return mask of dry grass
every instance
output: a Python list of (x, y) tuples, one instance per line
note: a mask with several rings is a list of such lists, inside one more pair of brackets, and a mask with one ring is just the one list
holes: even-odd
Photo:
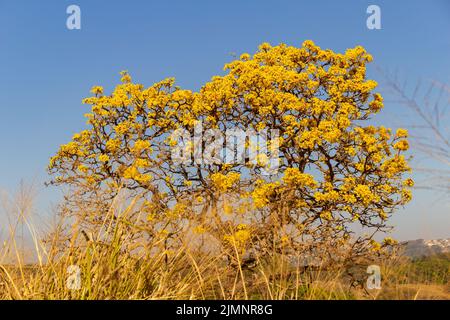
[[(178, 246), (168, 246), (164, 234), (148, 237), (138, 222), (143, 218), (133, 212), (134, 203), (124, 204), (111, 208), (96, 231), (85, 232), (79, 221), (63, 217), (53, 226), (52, 231), (40, 236), (32, 222), (30, 203), (14, 206), (17, 220), (10, 219), (9, 236), (0, 250), (0, 299), (450, 299), (448, 283), (430, 283), (426, 279), (421, 283), (409, 283), (407, 273), (400, 266), (407, 266), (409, 262), (387, 260), (383, 265), (383, 290), (369, 291), (364, 288), (365, 270), (359, 269), (361, 275), (359, 285), (354, 278), (348, 279), (347, 269), (341, 266), (331, 269), (318, 267), (310, 269), (292, 263), (292, 255), (277, 250), (265, 257), (257, 257), (250, 267), (236, 245), (232, 250), (238, 263), (232, 266), (216, 252), (199, 249), (189, 237), (179, 238)], [(22, 223), (30, 236), (33, 250), (33, 263), (27, 263), (21, 244), (17, 240)], [(78, 266), (81, 272), (80, 290), (69, 289), (67, 283), (69, 277), (68, 268), (73, 265)], [(18, 201), (27, 202), (29, 198), (20, 196)]]

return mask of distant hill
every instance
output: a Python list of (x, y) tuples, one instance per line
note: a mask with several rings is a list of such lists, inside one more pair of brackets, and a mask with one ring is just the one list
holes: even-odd
[(401, 244), (404, 248), (404, 255), (415, 258), (418, 257), (424, 257), (439, 254), (445, 254), (450, 253), (450, 238), (446, 239), (428, 240), (420, 239), (402, 242)]

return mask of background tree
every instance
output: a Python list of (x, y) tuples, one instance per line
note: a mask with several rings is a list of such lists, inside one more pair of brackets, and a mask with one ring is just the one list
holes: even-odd
[(387, 85), (396, 101), (409, 109), (412, 113), (408, 114), (404, 119), (409, 119), (408, 127), (411, 128), (412, 135), (411, 137), (415, 146), (425, 160), (424, 164), (418, 162), (416, 166), (417, 171), (424, 173), (426, 180), (425, 184), (419, 183), (416, 187), (437, 190), (448, 196), (450, 189), (450, 127), (448, 124), (449, 119), (450, 89), (446, 84), (435, 81), (431, 81), (425, 84), (419, 80), (413, 87), (408, 86), (407, 82), (400, 82), (397, 76), (383, 72)]

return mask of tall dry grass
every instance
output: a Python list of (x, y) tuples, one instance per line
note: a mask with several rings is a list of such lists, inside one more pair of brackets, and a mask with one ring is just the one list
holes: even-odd
[[(383, 290), (367, 290), (365, 286), (366, 270), (359, 265), (352, 269), (342, 265), (331, 268), (318, 265), (311, 267), (298, 263), (299, 256), (293, 256), (290, 251), (273, 248), (272, 254), (244, 261), (244, 256), (237, 245), (231, 245), (231, 252), (238, 263), (230, 264), (219, 251), (205, 250), (204, 244), (199, 247), (190, 234), (177, 235), (177, 246), (168, 246), (167, 234), (163, 232), (148, 236), (149, 232), (142, 223), (143, 216), (136, 212), (136, 198), (129, 202), (116, 201), (93, 230), (86, 230), (81, 220), (61, 214), (50, 230), (44, 232), (36, 230), (31, 213), (32, 203), (31, 192), (22, 192), (22, 196), (10, 201), (9, 210), (14, 212), (16, 220), (10, 219), (7, 238), (2, 245), (0, 253), (0, 299), (378, 299), (394, 299), (449, 298), (448, 284), (418, 283), (409, 283), (404, 269), (410, 263), (391, 258), (382, 262)], [(80, 287), (76, 290), (70, 284), (72, 265), (80, 269)], [(29, 235), (29, 249), (27, 258), (23, 245), (22, 224)]]

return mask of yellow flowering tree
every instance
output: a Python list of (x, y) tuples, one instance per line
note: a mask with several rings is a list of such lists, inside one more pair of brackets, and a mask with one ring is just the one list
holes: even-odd
[[(407, 130), (400, 129), (395, 133), (382, 126), (364, 125), (369, 119), (383, 108), (383, 97), (374, 91), (378, 83), (366, 78), (366, 64), (373, 59), (360, 45), (341, 54), (322, 49), (310, 41), (305, 41), (301, 47), (262, 44), (253, 56), (246, 54), (225, 66), (226, 75), (214, 77), (197, 92), (177, 88), (171, 78), (147, 88), (133, 83), (127, 72), (122, 73), (122, 83), (109, 95), (104, 95), (102, 87), (93, 87), (93, 96), (83, 101), (93, 107), (87, 115), (89, 129), (78, 134), (51, 159), (50, 172), (55, 175), (54, 184), (68, 184), (82, 190), (84, 196), (102, 191), (110, 202), (120, 187), (143, 196), (151, 217), (159, 216), (166, 220), (167, 214), (196, 222), (195, 233), (209, 233), (224, 244), (239, 243), (240, 252), (252, 251), (262, 253), (275, 244), (281, 248), (288, 242), (291, 249), (300, 250), (318, 243), (331, 243), (337, 246), (348, 246), (363, 253), (363, 248), (376, 251), (384, 245), (373, 241), (373, 235), (378, 231), (388, 231), (387, 220), (397, 207), (406, 204), (411, 198), (412, 180), (403, 177), (410, 169), (404, 154), (408, 149)], [(230, 128), (259, 131), (266, 129), (278, 130), (275, 144), (279, 153), (277, 171), (269, 176), (261, 175), (265, 154), (256, 162), (189, 161), (175, 164), (170, 153), (178, 143), (170, 134), (181, 128), (192, 134), (200, 121), (202, 137), (211, 129), (226, 130)], [(208, 140), (200, 140), (201, 151), (208, 147)], [(356, 226), (365, 229), (364, 233), (353, 234)], [(186, 142), (182, 147), (192, 152), (193, 145)], [(231, 204), (219, 199), (228, 193)], [(246, 139), (244, 145), (251, 147)]]

